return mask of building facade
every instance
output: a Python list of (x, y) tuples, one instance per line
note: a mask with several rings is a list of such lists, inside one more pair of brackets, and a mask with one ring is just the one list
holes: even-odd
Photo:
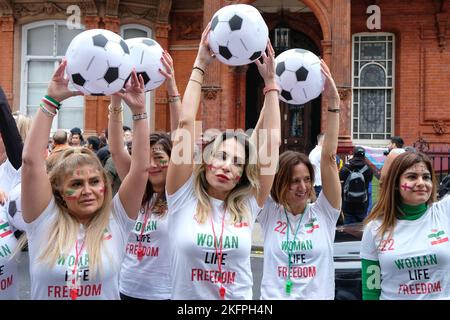
[[(74, 36), (85, 29), (104, 28), (121, 34), (125, 39), (138, 36), (152, 37), (173, 56), (179, 92), (183, 93), (189, 77), (202, 31), (214, 13), (224, 5), (240, 3), (251, 4), (260, 10), (269, 28), (271, 40), (279, 53), (289, 48), (305, 48), (322, 57), (331, 68), (341, 97), (339, 151), (346, 154), (354, 144), (385, 146), (391, 135), (401, 135), (408, 146), (418, 141), (426, 141), (431, 147), (448, 145), (450, 141), (450, 92), (449, 88), (450, 56), (447, 27), (449, 19), (450, 0), (256, 0), (125, 0), (62, 0), (46, 1), (24, 0), (0, 0), (0, 81), (13, 109), (32, 115), (36, 110), (55, 66), (63, 57), (69, 43)], [(254, 65), (231, 67), (216, 62), (211, 63), (203, 85), (203, 94), (199, 116), (203, 123), (203, 128), (240, 128), (244, 130), (254, 127), (262, 105), (262, 82)], [(297, 106), (281, 103), (283, 140), (283, 148), (309, 152), (315, 145), (315, 137), (326, 125), (326, 103), (320, 97), (304, 105)], [(107, 127), (107, 113), (108, 97), (87, 96), (68, 99), (54, 124), (54, 128), (82, 127), (86, 135), (98, 134)], [(169, 131), (169, 111), (165, 86), (161, 87), (147, 95), (152, 129)], [(68, 23), (79, 22), (79, 29), (68, 29)], [(279, 44), (280, 36), (289, 36), (284, 44)], [(131, 123), (130, 114), (125, 114), (125, 124)]]

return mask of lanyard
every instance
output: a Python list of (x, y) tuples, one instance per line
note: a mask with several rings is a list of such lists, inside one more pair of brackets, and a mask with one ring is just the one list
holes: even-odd
[[(145, 229), (147, 222), (148, 218), (149, 206), (149, 202), (147, 202), (146, 209), (144, 216), (144, 220), (142, 226), (139, 239), (137, 253), (137, 258), (139, 262), (142, 261), (144, 254), (144, 250), (142, 246), (142, 243), (143, 233)], [(153, 204), (152, 207), (153, 209)]]
[[(291, 257), (293, 245), (289, 246), (289, 230), (292, 229), (286, 210), (285, 208), (284, 211), (288, 225), (286, 235), (287, 246), (288, 256), (288, 270), (285, 288), (286, 294), (290, 295), (292, 287), (292, 282), (290, 279), (291, 263), (292, 265), (291, 258)], [(296, 239), (304, 214), (305, 210), (303, 211), (301, 215), (300, 220), (297, 225), (294, 235), (293, 243), (295, 243)]]
[(74, 268), (72, 271), (72, 277), (73, 277), (71, 281), (72, 283), (72, 287), (70, 290), (70, 295), (72, 300), (76, 300), (78, 296), (78, 287), (77, 282), (78, 280), (77, 269), (79, 257), (83, 249), (85, 242), (85, 238), (83, 238), (83, 241), (79, 251), (78, 248), (78, 240), (76, 241), (75, 250), (76, 255), (75, 256)]
[[(210, 217), (214, 239), (214, 246), (216, 255), (218, 258), (218, 262), (219, 280), (218, 278), (220, 285), (219, 294), (222, 299), (226, 299), (225, 298), (226, 289), (223, 287), (222, 270), (222, 260), (223, 238), (224, 224), (225, 214), (225, 210), (222, 217), (222, 223), (220, 239), (220, 245), (218, 243), (215, 231), (212, 215)], [(219, 250), (217, 247), (219, 245)]]

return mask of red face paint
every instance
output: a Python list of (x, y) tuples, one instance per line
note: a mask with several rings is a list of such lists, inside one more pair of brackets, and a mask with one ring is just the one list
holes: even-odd
[(211, 164), (209, 166), (208, 164), (208, 169), (212, 171), (215, 170), (217, 170), (217, 167), (216, 167)]
[(412, 190), (413, 188), (409, 186), (405, 183), (401, 185), (401, 188), (405, 191)]
[(241, 177), (242, 176), (237, 175), (235, 178), (236, 181), (239, 181)]

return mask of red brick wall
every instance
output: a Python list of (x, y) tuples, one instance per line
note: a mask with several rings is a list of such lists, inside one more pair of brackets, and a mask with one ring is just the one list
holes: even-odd
[[(381, 30), (373, 30), (379, 32), (389, 32), (394, 33), (396, 38), (395, 55), (395, 128), (394, 134), (402, 136), (406, 144), (411, 145), (421, 136), (432, 145), (444, 144), (450, 142), (450, 92), (448, 84), (450, 79), (450, 48), (439, 46), (434, 2), (425, 0), (409, 1), (388, 1), (376, 1), (381, 10)], [(360, 32), (374, 32), (367, 29), (366, 21), (369, 16), (366, 12), (367, 6), (366, 1), (352, 1), (352, 34)], [(438, 120), (442, 121), (448, 127), (445, 134), (437, 134), (439, 126)]]

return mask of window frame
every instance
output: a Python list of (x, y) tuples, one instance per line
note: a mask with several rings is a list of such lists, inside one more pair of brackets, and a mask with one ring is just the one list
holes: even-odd
[[(21, 33), (22, 37), (21, 42), (21, 67), (20, 96), (19, 108), (22, 113), (28, 114), (28, 83), (29, 61), (45, 61), (54, 63), (54, 68), (55, 70), (64, 56), (57, 56), (57, 28), (67, 24), (67, 20), (53, 19), (41, 21), (23, 24)], [(53, 26), (53, 56), (43, 56), (29, 55), (27, 54), (28, 46), (28, 39), (29, 31), (41, 27), (45, 27), (48, 26)], [(59, 129), (58, 122), (59, 124), (59, 114), (56, 114), (52, 123), (52, 131)], [(79, 107), (84, 115), (84, 99), (81, 107)], [(81, 24), (81, 30), (85, 30), (85, 26)], [(67, 106), (67, 108), (74, 108), (76, 107)], [(84, 130), (84, 119), (82, 128)], [(66, 130), (71, 128), (62, 128)]]
[[(390, 119), (390, 135), (394, 137), (395, 121), (395, 58), (396, 52), (395, 47), (396, 41), (396, 37), (394, 33), (384, 32), (361, 32), (352, 35), (352, 48), (351, 67), (352, 83), (351, 116), (350, 120), (351, 128), (351, 137), (355, 144), (371, 146), (386, 146), (390, 141), (390, 139), (366, 139), (354, 138), (354, 121), (359, 119), (361, 90), (380, 89), (391, 92), (391, 98), (389, 102), (387, 101), (387, 97), (385, 95), (385, 105), (390, 102), (390, 117), (385, 117), (384, 122), (386, 126), (387, 119)], [(358, 46), (359, 50), (361, 50), (361, 43), (386, 43), (386, 47), (389, 41), (392, 45), (391, 59), (388, 55), (386, 51), (386, 57), (382, 60), (378, 59), (374, 60), (362, 60), (360, 54), (358, 55), (358, 59), (355, 59), (356, 37), (359, 37)], [(384, 86), (373, 87), (361, 86), (360, 77), (362, 70), (370, 64), (374, 64), (382, 67), (385, 72), (386, 82), (389, 76), (391, 79), (391, 84), (389, 87), (385, 82)], [(385, 37), (384, 41), (380, 40), (362, 41), (361, 37), (381, 37)], [(359, 71), (357, 75), (355, 75), (355, 62), (358, 62)], [(358, 115), (355, 115), (354, 103), (358, 103)], [(388, 75), (388, 66), (387, 62), (391, 62), (391, 75)], [(358, 91), (358, 101), (354, 102), (355, 91)], [(361, 67), (360, 62), (363, 61), (367, 61), (368, 63)], [(386, 67), (379, 63), (381, 61), (386, 61)], [(358, 79), (358, 86), (355, 85), (355, 80)], [(389, 134), (385, 128), (384, 135)], [(359, 131), (355, 134), (361, 134)], [(388, 37), (391, 37), (390, 41)]]

